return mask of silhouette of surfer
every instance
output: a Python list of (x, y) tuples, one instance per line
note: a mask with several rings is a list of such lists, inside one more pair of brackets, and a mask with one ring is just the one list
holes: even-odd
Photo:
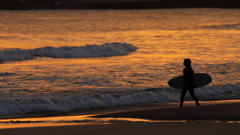
[(194, 93), (194, 86), (192, 81), (192, 77), (194, 73), (193, 69), (191, 67), (191, 60), (189, 59), (185, 59), (183, 65), (184, 63), (185, 68), (183, 70), (183, 74), (184, 82), (181, 94), (180, 103), (180, 107), (182, 107), (184, 102), (184, 98), (187, 91), (189, 90), (189, 92), (191, 96), (195, 101), (197, 106), (201, 105), (198, 102), (198, 100)]

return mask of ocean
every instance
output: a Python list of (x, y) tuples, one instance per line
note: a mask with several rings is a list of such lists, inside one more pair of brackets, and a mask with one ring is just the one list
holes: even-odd
[[(211, 75), (213, 81), (209, 85), (195, 89), (195, 93), (201, 103), (205, 101), (234, 100), (240, 99), (240, 9), (188, 8), (178, 9), (120, 10), (39, 10), (17, 11), (0, 10), (1, 17), (0, 28), (0, 58), (1, 62), (0, 67), (0, 117), (20, 115), (35, 114), (35, 116), (44, 112), (53, 112), (57, 113), (90, 110), (126, 106), (130, 107), (155, 103), (160, 104), (169, 104), (174, 103), (178, 104), (181, 90), (169, 87), (167, 83), (171, 78), (182, 75), (183, 61), (186, 57), (192, 60), (192, 67), (196, 73), (206, 73)], [(191, 98), (188, 93), (184, 99), (191, 102)]]

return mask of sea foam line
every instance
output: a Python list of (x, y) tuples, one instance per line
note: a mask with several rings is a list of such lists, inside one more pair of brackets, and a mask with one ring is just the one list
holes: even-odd
[(124, 43), (104, 43), (106, 44), (98, 45), (90, 45), (75, 47), (66, 46), (60, 47), (58, 48), (49, 46), (40, 48), (32, 49), (12, 49), (0, 50), (0, 60), (3, 61), (8, 61), (23, 60), (32, 59), (35, 57), (42, 57), (63, 58), (80, 58), (99, 57), (103, 57), (116, 56), (127, 55), (132, 51), (136, 51), (137, 49), (138, 48), (130, 44)]
[[(103, 93), (81, 94), (74, 93), (70, 94), (61, 94), (63, 93), (55, 94), (37, 95), (33, 95), (5, 94), (0, 94), (0, 116), (8, 115), (21, 114), (31, 113), (46, 112), (65, 112), (75, 110), (82, 110), (91, 109), (112, 107), (123, 106), (134, 106), (138, 104), (155, 103), (164, 103), (179, 102), (180, 92), (182, 91), (178, 90), (169, 88), (161, 88), (157, 89), (153, 89), (132, 91), (132, 92), (128, 91), (116, 93)], [(209, 86), (197, 88), (195, 92), (197, 96), (200, 101), (205, 100), (205, 101), (237, 99), (240, 99), (240, 94), (239, 90), (240, 84), (233, 85), (229, 84), (227, 85), (213, 86)], [(185, 101), (192, 100), (188, 92), (185, 98)]]

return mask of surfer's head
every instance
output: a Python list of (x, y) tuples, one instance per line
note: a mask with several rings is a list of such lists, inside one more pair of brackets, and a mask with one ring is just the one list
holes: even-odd
[(183, 62), (184, 66), (191, 66), (191, 60), (189, 59), (184, 59), (184, 64)]

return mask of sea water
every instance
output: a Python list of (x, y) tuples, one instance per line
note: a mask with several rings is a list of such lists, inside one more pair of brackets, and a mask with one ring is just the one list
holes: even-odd
[[(171, 78), (182, 75), (183, 65), (183, 60), (189, 57), (192, 61), (192, 67), (196, 73), (206, 73), (211, 75), (213, 82), (206, 86), (195, 89), (195, 93), (200, 101), (240, 99), (240, 9), (210, 9), (168, 9), (146, 10), (56, 10), (0, 11), (1, 16), (0, 29), (0, 60), (3, 61), (0, 65), (0, 117), (12, 115), (47, 112), (67, 112), (77, 110), (84, 110), (124, 106), (133, 106), (154, 103), (179, 103), (180, 90), (168, 87), (167, 83)], [(188, 93), (184, 99), (192, 100)]]

